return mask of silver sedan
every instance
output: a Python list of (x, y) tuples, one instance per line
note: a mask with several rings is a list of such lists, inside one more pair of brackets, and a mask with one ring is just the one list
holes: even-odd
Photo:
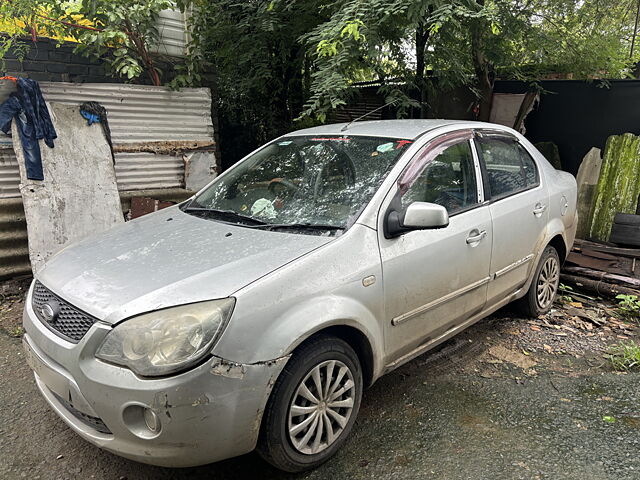
[(142, 462), (172, 467), (200, 465), (257, 450), (270, 463), (291, 473), (315, 467), (332, 456), (344, 444), (357, 416), (364, 389), (385, 373), (425, 352), (508, 303), (516, 300), (528, 315), (538, 315), (550, 309), (558, 287), (560, 266), (573, 242), (576, 226), (576, 182), (570, 174), (555, 170), (525, 138), (509, 128), (491, 124), (437, 120), (406, 120), (330, 125), (289, 133), (253, 152), (183, 204), (154, 213), (62, 249), (38, 272), (29, 292), (24, 314), (24, 345), (40, 391), (59, 416), (82, 437), (105, 450)]

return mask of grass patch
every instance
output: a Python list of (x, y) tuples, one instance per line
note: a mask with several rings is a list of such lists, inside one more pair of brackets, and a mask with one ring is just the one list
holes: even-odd
[(640, 300), (637, 295), (630, 295), (620, 294), (615, 297), (618, 301), (618, 312), (626, 319), (638, 321), (640, 314)]
[(627, 342), (629, 343), (621, 342), (618, 344), (611, 346), (608, 353), (608, 357), (614, 368), (619, 371), (628, 371), (634, 369), (640, 369), (640, 345), (632, 341)]

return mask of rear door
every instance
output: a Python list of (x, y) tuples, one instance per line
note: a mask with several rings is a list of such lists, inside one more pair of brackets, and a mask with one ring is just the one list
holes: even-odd
[(544, 183), (541, 179), (540, 169), (533, 158), (515, 137), (505, 132), (481, 131), (477, 132), (475, 143), (479, 153), (484, 179), (485, 195), (488, 200), (493, 227), (493, 240), (491, 260), (491, 281), (488, 286), (487, 299), (488, 306), (498, 302), (524, 286), (531, 270), (544, 237), (543, 233), (548, 221), (548, 192)]

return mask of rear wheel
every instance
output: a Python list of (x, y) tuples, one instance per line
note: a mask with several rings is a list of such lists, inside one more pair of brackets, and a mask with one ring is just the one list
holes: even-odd
[(279, 469), (291, 472), (299, 472), (317, 467), (332, 456), (344, 442), (352, 428), (359, 409), (363, 386), (361, 367), (357, 355), (345, 341), (329, 336), (319, 336), (304, 344), (295, 351), (276, 383), (268, 403), (263, 420), (257, 452), (267, 461)]
[(549, 311), (555, 299), (558, 290), (560, 277), (560, 261), (559, 256), (555, 248), (551, 246), (547, 246), (544, 251), (535, 272), (533, 280), (527, 293), (521, 300), (520, 305), (524, 313), (531, 316), (536, 317)]

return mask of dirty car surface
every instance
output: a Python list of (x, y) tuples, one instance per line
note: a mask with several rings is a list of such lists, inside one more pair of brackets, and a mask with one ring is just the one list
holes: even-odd
[(109, 451), (141, 462), (174, 467), (209, 463), (258, 449), (263, 458), (281, 469), (294, 472), (312, 468), (329, 459), (345, 441), (357, 416), (363, 390), (380, 376), (428, 350), (513, 300), (533, 316), (549, 310), (558, 287), (560, 265), (573, 242), (576, 225), (576, 182), (570, 174), (556, 171), (524, 137), (509, 128), (476, 122), (413, 120), (366, 122), (318, 127), (288, 134), (252, 153), (185, 203), (136, 220), (63, 249), (37, 273), (25, 303), (23, 343), (39, 389), (56, 413), (84, 439)]

